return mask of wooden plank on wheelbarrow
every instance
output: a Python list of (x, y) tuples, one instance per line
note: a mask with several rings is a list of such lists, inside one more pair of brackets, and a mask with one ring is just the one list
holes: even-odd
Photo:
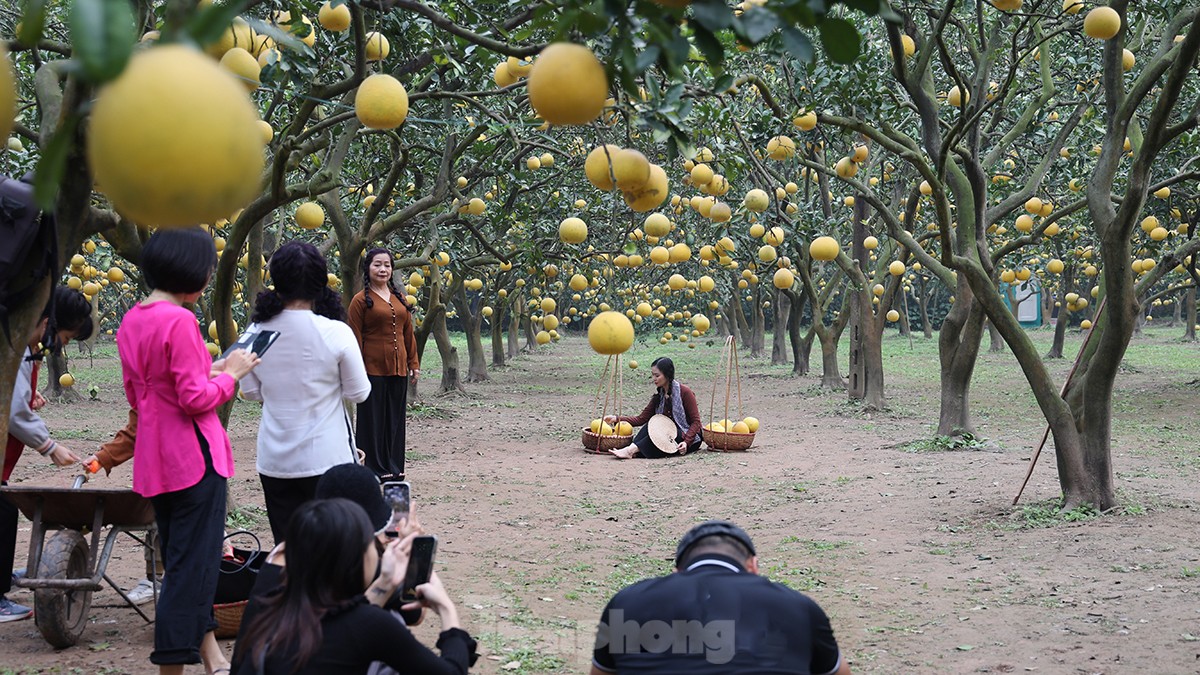
[(7, 486), (0, 489), (0, 493), (9, 499), (31, 521), (41, 501), (42, 523), (47, 527), (63, 527), (78, 529), (92, 526), (98, 498), (104, 498), (103, 525), (118, 525), (127, 527), (148, 526), (154, 522), (154, 511), (152, 503), (147, 499), (130, 490), (95, 488), (81, 489), (27, 486)]

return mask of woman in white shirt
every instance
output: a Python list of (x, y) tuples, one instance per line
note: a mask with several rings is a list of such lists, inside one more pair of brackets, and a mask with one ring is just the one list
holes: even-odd
[(280, 247), (270, 258), (269, 269), (274, 288), (258, 295), (250, 329), (276, 330), (279, 335), (255, 371), (241, 381), (244, 397), (264, 402), (257, 444), (257, 462), (273, 538), (281, 542), (292, 514), (301, 504), (314, 498), (318, 478), (333, 466), (357, 461), (353, 428), (344, 400), (359, 404), (367, 398), (371, 388), (354, 333), (344, 321), (344, 311), (339, 294), (327, 287), (328, 275), (325, 259), (313, 245), (295, 240)]

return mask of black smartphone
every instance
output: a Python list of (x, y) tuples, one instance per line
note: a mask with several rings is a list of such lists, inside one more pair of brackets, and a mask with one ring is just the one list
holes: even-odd
[(394, 537), (401, 522), (410, 518), (411, 514), (411, 484), (405, 481), (391, 481), (383, 483), (382, 487), (384, 500), (392, 510), (392, 519), (385, 528), (385, 533)]
[(414, 538), (400, 598), (405, 602), (416, 600), (415, 587), (427, 583), (431, 577), (437, 545), (437, 537), (430, 535), (425, 535)]
[(223, 359), (227, 357), (236, 349), (246, 349), (261, 358), (279, 336), (279, 331), (255, 329), (244, 332), (233, 345), (228, 348), (219, 358)]

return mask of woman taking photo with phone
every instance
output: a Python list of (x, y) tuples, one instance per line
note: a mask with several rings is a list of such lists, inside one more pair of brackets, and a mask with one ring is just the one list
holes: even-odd
[(237, 675), (333, 675), (366, 673), (372, 662), (382, 662), (399, 673), (430, 675), (467, 673), (475, 658), (475, 641), (460, 627), (456, 610), (435, 572), (428, 583), (415, 587), (421, 603), (433, 608), (440, 617), (442, 630), (437, 643), (440, 656), (420, 643), (404, 625), (364, 595), (366, 590), (385, 598), (403, 584), (412, 536), (383, 546), (378, 543), (372, 523), (361, 506), (343, 498), (307, 502), (294, 514), (287, 531), (288, 550), (284, 585), (247, 610), (233, 673)]
[(363, 290), (354, 296), (349, 306), (348, 321), (361, 349), (371, 387), (370, 395), (357, 407), (357, 443), (365, 454), (364, 464), (382, 478), (402, 480), (405, 472), (405, 422), (409, 377), (416, 381), (420, 373), (410, 307), (393, 283), (392, 254), (385, 249), (377, 248), (368, 251), (363, 262)]
[(234, 471), (231, 445), (215, 409), (233, 396), (236, 383), (259, 363), (254, 354), (238, 349), (214, 364), (201, 337), (196, 315), (184, 306), (198, 301), (218, 261), (212, 237), (198, 228), (159, 230), (143, 246), (140, 267), (151, 294), (125, 314), (117, 338), (127, 402), (138, 416), (134, 450), (133, 489), (153, 502), (165, 571), (156, 613), (154, 650), (150, 657), (161, 673), (182, 674), (186, 665), (203, 661), (209, 674), (229, 666), (211, 631), (217, 626), (212, 613), (224, 533), (227, 481)]
[(676, 380), (673, 362), (670, 358), (660, 357), (651, 364), (651, 380), (657, 390), (646, 407), (637, 417), (608, 415), (603, 420), (610, 424), (625, 422), (642, 427), (632, 440), (631, 444), (623, 448), (609, 450), (616, 458), (625, 459), (636, 457), (651, 458), (661, 458), (671, 454), (660, 450), (651, 439), (646, 425), (654, 414), (662, 414), (671, 418), (676, 428), (676, 453), (680, 455), (699, 450), (702, 440), (700, 436), (702, 424), (695, 396), (691, 389)]
[(259, 293), (249, 330), (270, 330), (279, 334), (259, 366), (241, 382), (245, 398), (264, 402), (257, 443), (257, 465), (274, 542), (281, 542), (289, 519), (298, 506), (314, 498), (319, 478), (332, 466), (356, 462), (355, 440), (344, 401), (361, 404), (372, 390), (355, 335), (344, 322), (345, 315), (339, 294), (329, 288), (326, 261), (313, 244), (295, 241), (284, 244), (270, 257), (269, 270), (274, 289)]

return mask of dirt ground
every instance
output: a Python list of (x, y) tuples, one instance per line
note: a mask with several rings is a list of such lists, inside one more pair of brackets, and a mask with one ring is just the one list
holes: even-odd
[[(1058, 494), (1052, 447), (1044, 453), (1019, 508), (1010, 506), (1043, 428), (1011, 355), (984, 354), (976, 377), (973, 408), (988, 445), (948, 450), (910, 441), (929, 438), (936, 415), (936, 344), (889, 338), (886, 357), (891, 411), (869, 415), (846, 403), (844, 394), (820, 391), (816, 377), (793, 378), (767, 360), (743, 360), (744, 412), (764, 421), (753, 448), (744, 454), (706, 452), (680, 459), (620, 461), (582, 453), (577, 430), (589, 420), (602, 363), (578, 337), (514, 361), (486, 382), (467, 385), (469, 396), (426, 397), (409, 422), (409, 470), (421, 519), (440, 539), (438, 566), (469, 631), (481, 640), (480, 673), (587, 672), (596, 618), (611, 593), (639, 578), (668, 571), (676, 539), (694, 523), (717, 516), (742, 523), (756, 540), (763, 574), (810, 594), (828, 611), (840, 644), (855, 673), (1200, 673), (1200, 520), (1196, 493), (1200, 426), (1195, 410), (1200, 372), (1196, 349), (1151, 336), (1144, 359), (1135, 343), (1117, 401), (1114, 456), (1123, 507), (1102, 517), (1056, 514), (1051, 502)], [(56, 652), (44, 642), (32, 620), (0, 625), (0, 672), (148, 673), (153, 630), (107, 589), (94, 597), (91, 621), (79, 646)], [(73, 359), (77, 379), (99, 385), (99, 400), (51, 406), (46, 415), (52, 430), (74, 448), (89, 451), (120, 427), (125, 411), (114, 359)], [(231, 427), (238, 473), (231, 485), (240, 506), (237, 519), (269, 537), (252, 460), (257, 421), (252, 405), (240, 402)], [(706, 416), (720, 347), (639, 346), (630, 355), (646, 364), (660, 353), (675, 354), (680, 380), (695, 387)], [(130, 542), (120, 542), (109, 572), (128, 588), (142, 570), (141, 552)], [(70, 479), (33, 456), (23, 458), (14, 478), (26, 484), (66, 484)], [(627, 410), (638, 411), (650, 394), (645, 367), (626, 375)], [(128, 468), (95, 484), (128, 486)], [(429, 645), (434, 641), (436, 618), (417, 630)], [(26, 551), (30, 523), (23, 522), (17, 551)], [(17, 590), (13, 599), (32, 604), (32, 593)], [(1053, 365), (1060, 377), (1071, 363)]]

